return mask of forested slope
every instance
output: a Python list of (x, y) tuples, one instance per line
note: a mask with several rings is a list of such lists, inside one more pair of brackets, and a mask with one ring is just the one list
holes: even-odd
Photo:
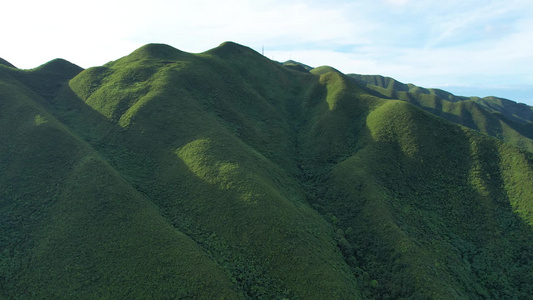
[(532, 154), (494, 138), (440, 118), (404, 101), (393, 100), (329, 67), (299, 68), (297, 64), (280, 65), (243, 46), (229, 42), (201, 54), (186, 53), (166, 45), (151, 44), (106, 65), (83, 70), (61, 59), (32, 70), (18, 70), (6, 62), (0, 66), (0, 213), (1, 246), (0, 285), (3, 298), (125, 298), (326, 299), (525, 298), (533, 293), (533, 177)]
[(506, 142), (524, 149), (533, 152), (533, 108), (524, 104), (501, 98), (493, 97), (467, 97), (457, 96), (439, 89), (427, 89), (411, 84), (404, 84), (392, 78), (378, 75), (367, 75), (349, 74), (348, 76), (358, 84), (367, 88), (368, 92), (384, 98), (401, 100), (409, 102), (433, 114), (446, 119), (497, 138)]

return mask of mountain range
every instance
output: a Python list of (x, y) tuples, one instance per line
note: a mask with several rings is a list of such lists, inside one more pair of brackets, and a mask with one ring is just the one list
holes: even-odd
[(148, 44), (119, 59), (87, 70), (59, 58), (32, 70), (21, 70), (0, 58), (0, 298), (11, 299), (370, 299), (528, 299), (533, 293), (533, 108), (506, 99), (462, 97), (441, 90), (427, 89), (382, 76), (344, 74), (329, 66), (313, 68), (297, 62), (277, 63), (242, 45), (228, 42), (206, 52), (193, 54), (162, 44)]

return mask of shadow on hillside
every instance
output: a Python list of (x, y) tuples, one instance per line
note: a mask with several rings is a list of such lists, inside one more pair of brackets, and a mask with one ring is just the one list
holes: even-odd
[(420, 108), (440, 117), (450, 121), (489, 135), (500, 139), (504, 138), (502, 125), (499, 120), (489, 113), (482, 113), (483, 120), (482, 123), (477, 123), (471, 111), (464, 109), (461, 110), (461, 115), (457, 115), (452, 113), (443, 112), (442, 109), (425, 107), (421, 105), (416, 105)]
[[(223, 164), (226, 155), (237, 159), (241, 154), (249, 162), (259, 155), (232, 136), (211, 116), (191, 116), (191, 111), (184, 103), (176, 104), (184, 99), (159, 99), (167, 102), (166, 106), (156, 99), (142, 108), (152, 112), (156, 109), (162, 113), (158, 116), (152, 114), (150, 120), (134, 120), (125, 128), (106, 118), (79, 98), (69, 87), (65, 86), (59, 95), (50, 102), (50, 109), (59, 120), (89, 144), (116, 169), (125, 180), (141, 194), (156, 205), (168, 222), (194, 240), (213, 256), (213, 260), (226, 268), (233, 278), (242, 278), (236, 285), (253, 297), (291, 296), (285, 277), (295, 270), (307, 269), (291, 276), (325, 278), (319, 282), (330, 283), (322, 289), (334, 293), (346, 293), (346, 287), (339, 288), (338, 283), (327, 278), (332, 274), (329, 268), (339, 268), (338, 262), (329, 258), (331, 243), (328, 225), (296, 195), (290, 200), (286, 194), (294, 188), (288, 183), (280, 183), (278, 178), (263, 178), (257, 165), (242, 165), (245, 170), (235, 182), (224, 182), (216, 178), (212, 182), (197, 173), (176, 154), (175, 150), (203, 139), (209, 139), (215, 143), (236, 143), (227, 148), (222, 144), (216, 145), (221, 152), (208, 154), (197, 159), (214, 159), (215, 166)], [(247, 189), (263, 198), (259, 205), (252, 205), (240, 200), (247, 191), (242, 189)], [(289, 176), (284, 170), (274, 170), (283, 176)], [(214, 177), (226, 175), (218, 172)], [(171, 102), (179, 108), (168, 106)], [(317, 275), (318, 270), (326, 270)]]
[[(387, 124), (391, 140), (377, 140), (373, 137), (367, 121), (360, 127), (360, 119), (365, 120), (371, 112), (367, 106), (354, 104), (363, 100), (349, 94), (344, 99), (338, 99), (335, 111), (322, 110), (321, 122), (327, 125), (339, 123), (336, 131), (324, 131), (320, 127), (309, 137), (316, 138), (307, 143), (311, 153), (312, 170), (305, 170), (309, 188), (309, 201), (325, 215), (329, 215), (337, 228), (339, 243), (347, 262), (364, 287), (366, 296), (379, 298), (428, 297), (433, 293), (452, 298), (463, 297), (501, 297), (517, 294), (527, 297), (529, 293), (521, 291), (522, 281), (514, 278), (532, 278), (524, 264), (524, 257), (530, 257), (527, 264), (531, 266), (533, 259), (525, 250), (532, 246), (529, 237), (533, 237), (533, 231), (512, 209), (499, 163), (501, 154), (493, 141), (475, 133), (469, 133), (458, 126), (436, 119), (424, 112), (412, 109), (408, 119), (402, 119), (398, 112), (380, 121)], [(435, 109), (421, 108), (445, 119), (479, 130), (493, 127), (491, 134), (502, 135), (502, 125), (492, 116), (486, 116), (489, 121), (484, 128), (478, 128), (470, 111), (463, 108), (462, 116), (442, 112), (442, 103), (438, 101)], [(343, 128), (351, 128), (353, 137), (337, 139)], [(402, 129), (410, 125), (405, 122), (415, 122), (413, 131), (402, 137)], [(344, 151), (322, 151), (317, 148), (330, 146)], [(390, 121), (394, 118), (401, 118), (396, 124)]]
[[(356, 233), (346, 237), (355, 249), (355, 256), (359, 264), (354, 267), (355, 272), (366, 272), (380, 283), (378, 288), (369, 288), (368, 292), (379, 298), (429, 295), (436, 285), (442, 287), (436, 291), (442, 296), (455, 289), (459, 294), (449, 294), (450, 298), (460, 295), (467, 297), (503, 297), (507, 293), (518, 293), (522, 285), (512, 279), (529, 276), (520, 258), (531, 245), (527, 238), (519, 239), (515, 236), (531, 237), (533, 232), (529, 226), (512, 211), (510, 201), (504, 189), (504, 182), (499, 165), (494, 163), (500, 161), (497, 147), (492, 141), (474, 134), (475, 141), (457, 126), (441, 122), (420, 122), (418, 126), (436, 125), (440, 128), (418, 128), (414, 137), (418, 150), (415, 154), (402, 152), (402, 146), (396, 141), (377, 141), (371, 138), (370, 128), (365, 127), (356, 133), (356, 140), (367, 139), (368, 143), (349, 158), (330, 168), (334, 176), (325, 182), (328, 188), (320, 193), (320, 205), (326, 208), (325, 213), (336, 216), (339, 228), (345, 232), (354, 229)], [(415, 283), (418, 277), (425, 277), (424, 281)], [(515, 271), (509, 275), (510, 264)], [(504, 273), (509, 274), (504, 279), (500, 276)]]
[[(421, 96), (412, 93), (393, 90), (388, 95), (366, 87), (366, 82), (360, 82), (353, 78), (351, 79), (369, 94), (382, 98), (393, 100), (399, 100), (408, 102), (413, 104), (424, 110), (429, 112), (436, 116), (443, 118), (454, 123), (459, 124), (508, 142), (515, 143), (515, 146), (524, 146), (516, 144), (511, 138), (505, 136), (503, 126), (500, 121), (505, 123), (511, 128), (526, 137), (532, 140), (532, 134), (524, 125), (509, 119), (504, 115), (500, 114), (495, 114), (488, 111), (482, 106), (477, 103), (472, 102), (465, 98), (468, 103), (459, 101), (450, 101), (451, 105), (461, 106), (461, 111), (460, 115), (443, 111), (443, 101), (449, 101), (445, 98), (441, 97), (446, 95), (432, 95), (433, 98), (431, 104), (435, 107), (430, 107), (417, 97)], [(526, 145), (526, 150), (530, 149), (531, 145)], [(472, 115), (473, 112), (479, 115), (476, 117)]]

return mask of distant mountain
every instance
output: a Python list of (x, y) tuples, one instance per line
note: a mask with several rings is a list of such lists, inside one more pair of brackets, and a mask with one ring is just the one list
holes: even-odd
[(378, 76), (345, 75), (331, 67), (308, 68), (296, 62), (279, 64), (244, 46), (228, 42), (203, 53), (193, 55), (163, 44), (149, 44), (114, 62), (85, 70), (59, 59), (35, 69), (23, 71), (0, 64), (0, 298), (12, 299), (31, 298), (56, 299), (86, 298), (289, 299), (505, 299), (527, 299), (533, 291), (533, 153), (528, 151), (531, 135), (529, 114), (505, 99), (464, 99), (439, 90), (427, 90)]
[(371, 93), (375, 92), (377, 96), (392, 99), (397, 99), (409, 102), (435, 115), (479, 131), (533, 152), (533, 107), (506, 99), (494, 97), (460, 97), (439, 89), (425, 89), (412, 84), (404, 84), (391, 78), (378, 75), (365, 75), (349, 74), (348, 76), (357, 83), (367, 88)]
[(313, 68), (307, 65), (291, 60), (290, 60), (283, 63), (283, 66), (299, 71), (306, 72), (311, 71)]

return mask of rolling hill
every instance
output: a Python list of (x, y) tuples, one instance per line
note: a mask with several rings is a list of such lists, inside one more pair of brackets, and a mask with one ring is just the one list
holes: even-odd
[(530, 144), (530, 115), (503, 99), (465, 99), (443, 92), (411, 87), (386, 78), (345, 75), (330, 67), (311, 68), (294, 62), (279, 64), (244, 46), (228, 42), (200, 54), (187, 53), (164, 44), (148, 44), (113, 62), (84, 70), (64, 60), (55, 60), (33, 70), (20, 70), (1, 60), (0, 75), (0, 297), (9, 299), (32, 298), (110, 298), (245, 299), (445, 299), (528, 298), (533, 292), (533, 162)]
[(392, 78), (378, 75), (367, 75), (349, 74), (348, 76), (357, 83), (366, 87), (369, 91), (376, 93), (380, 97), (391, 99), (397, 99), (409, 102), (433, 114), (451, 121), (500, 139), (511, 144), (525, 149), (533, 152), (533, 126), (533, 108), (524, 104), (501, 98), (493, 97), (465, 97), (457, 96), (439, 89), (427, 89), (411, 84), (404, 84)]

